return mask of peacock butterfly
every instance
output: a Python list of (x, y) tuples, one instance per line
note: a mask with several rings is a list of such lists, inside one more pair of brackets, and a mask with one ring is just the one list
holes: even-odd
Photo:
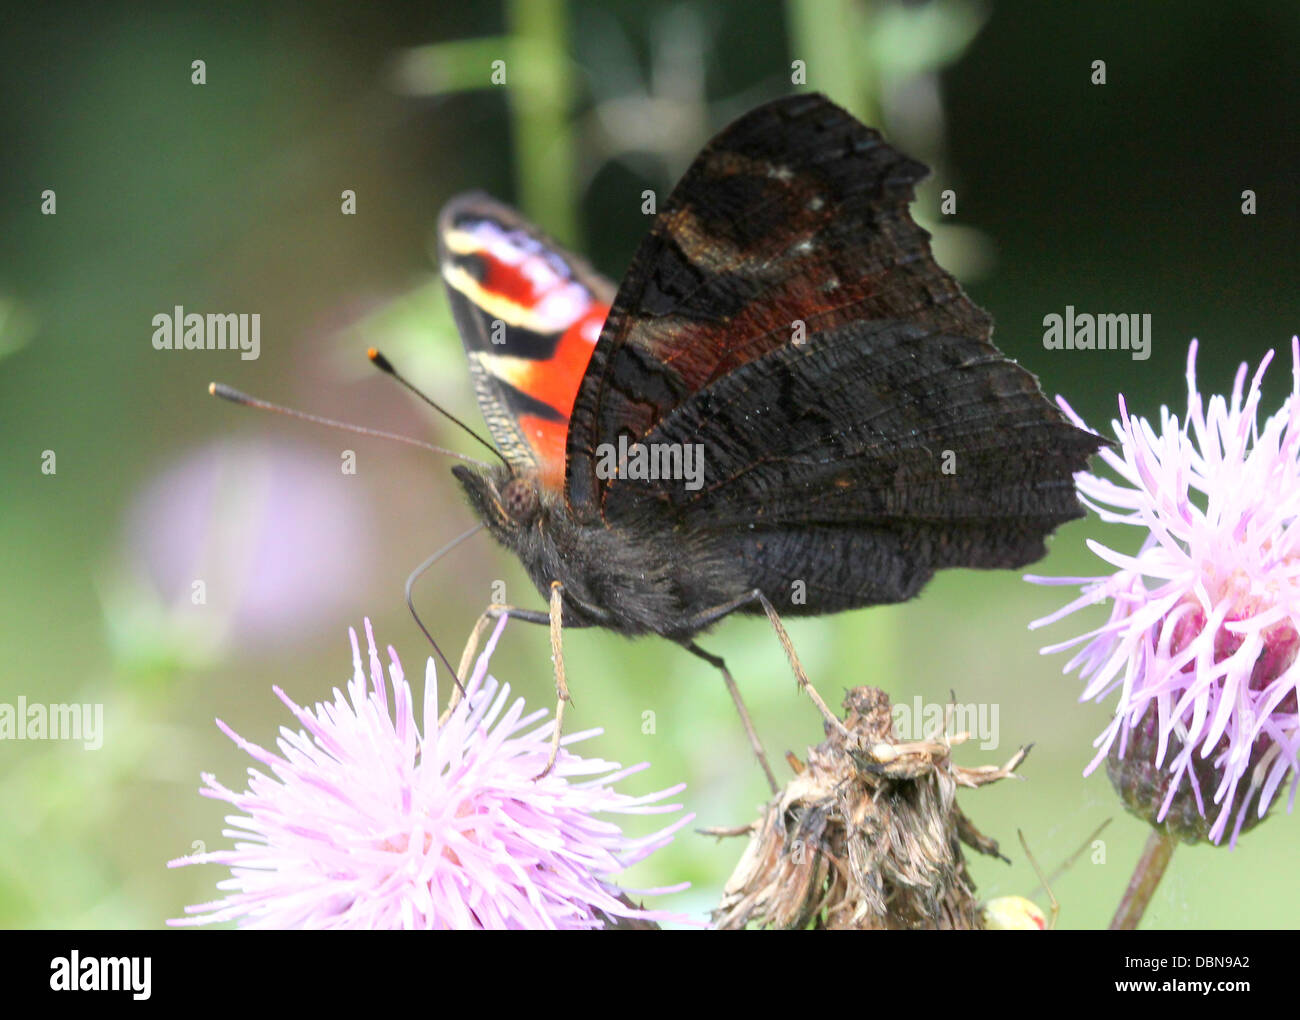
[[(661, 208), (618, 290), (507, 207), (477, 192), (452, 199), (438, 220), (441, 268), (483, 413), (505, 465), (482, 471), (461, 465), (452, 470), (493, 537), (516, 554), (543, 595), (559, 594), (564, 626), (600, 626), (629, 635), (657, 632), (722, 667), (694, 643), (695, 636), (731, 612), (808, 615), (910, 599), (940, 567), (1020, 568), (1044, 555), (1046, 534), (1081, 513), (1072, 478), (1103, 441), (1071, 425), (1043, 395), (1035, 378), (991, 344), (992, 321), (933, 260), (926, 232), (908, 214), (915, 184), (929, 172), (820, 94), (789, 96), (754, 109), (723, 130), (702, 151)], [(542, 623), (547, 614), (511, 609), (509, 614)]]
[[(932, 259), (928, 235), (909, 215), (914, 186), (929, 172), (823, 96), (807, 93), (776, 100), (741, 116), (706, 145), (663, 205), (618, 289), (504, 205), (476, 192), (454, 198), (438, 218), (440, 264), (479, 402), (502, 464), (452, 468), (474, 509), (495, 539), (515, 553), (551, 607), (549, 612), (499, 606), (488, 612), (550, 625), (563, 708), (562, 625), (666, 636), (721, 669), (744, 718), (744, 708), (724, 662), (696, 645), (695, 636), (732, 612), (768, 614), (803, 684), (807, 684), (777, 613), (811, 615), (908, 600), (943, 567), (1014, 568), (1042, 557), (1046, 535), (1082, 513), (1072, 479), (1104, 440), (1071, 425), (1043, 395), (1035, 378), (991, 344), (992, 321)], [(215, 383), (212, 392), (240, 403), (279, 409)], [(409, 384), (374, 351), (375, 364)], [(324, 424), (378, 433), (289, 411)]]

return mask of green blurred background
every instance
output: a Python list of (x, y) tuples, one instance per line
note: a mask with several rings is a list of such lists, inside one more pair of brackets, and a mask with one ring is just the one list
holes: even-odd
[[(432, 3), (404, 5), (10, 6), (0, 33), (0, 638), (0, 701), (103, 702), (105, 745), (0, 742), (0, 924), (9, 927), (151, 927), (214, 895), (218, 866), (167, 870), (168, 859), (223, 846), (221, 805), (196, 796), (201, 769), (240, 789), (249, 759), (216, 730), (214, 716), (264, 745), (291, 719), (269, 690), (277, 682), (301, 704), (322, 699), (350, 673), (346, 628), (369, 616), (415, 677), (428, 649), (402, 605), (402, 582), (416, 562), (471, 523), (446, 462), (402, 446), (330, 433), (215, 402), (204, 391), (211, 378), (296, 406), (473, 450), (367, 365), (364, 350), (374, 343), (456, 414), (480, 422), (429, 250), (436, 209), (457, 190), (480, 187), (514, 203), (617, 280), (645, 228), (640, 191), (666, 193), (707, 136), (752, 105), (791, 91), (791, 61), (805, 61), (808, 81), (936, 169), (914, 211), (935, 232), (938, 257), (997, 319), (995, 341), (1100, 428), (1111, 419), (1119, 390), (1140, 413), (1183, 408), (1187, 341), (1200, 337), (1202, 388), (1226, 391), (1237, 363), (1279, 348), (1264, 406), (1274, 409), (1289, 386), (1286, 352), (1297, 327), (1297, 75), (1300, 9), (1286, 3), (1102, 5), (848, 2)], [(963, 808), (1015, 861), (974, 860), (981, 896), (1030, 891), (1036, 883), (1015, 839), (1017, 826), (1049, 869), (1111, 814), (1102, 863), (1084, 859), (1054, 886), (1067, 928), (1106, 924), (1145, 836), (1100, 776), (1080, 777), (1109, 707), (1075, 704), (1081, 685), (1036, 648), (1079, 632), (1094, 615), (1031, 634), (1025, 626), (1067, 597), (1005, 573), (949, 572), (910, 604), (790, 624), (795, 645), (828, 701), (857, 683), (880, 684), (896, 698), (997, 704), (1000, 746), (958, 750), (963, 765), (1003, 761), (1020, 743), (1036, 743), (1018, 781), (960, 795)], [(716, 673), (669, 643), (574, 631), (566, 636), (574, 729), (604, 726), (587, 751), (653, 767), (627, 784), (640, 792), (687, 780), (683, 801), (704, 827), (751, 820), (766, 790)], [(1144, 924), (1149, 927), (1293, 927), (1295, 820), (1280, 812), (1236, 849), (1180, 848)], [(797, 693), (765, 622), (733, 619), (703, 643), (730, 662), (774, 760), (820, 740), (819, 716)], [(496, 579), (516, 603), (542, 605), (516, 563), (482, 536), (437, 566), (418, 593), (437, 636), (455, 655)], [(742, 846), (688, 833), (628, 877), (630, 886), (693, 882), (665, 904), (700, 914), (714, 904)], [(262, 356), (153, 350), (151, 317), (174, 307), (262, 314)], [(1154, 356), (1043, 350), (1041, 318), (1065, 308), (1153, 314)], [(541, 628), (509, 626), (492, 669), (536, 706), (551, 703), (549, 650)], [(1083, 540), (1107, 532), (1093, 519), (1063, 528), (1038, 573), (1096, 573)], [(956, 189), (957, 216), (938, 216), (941, 189)], [(341, 474), (340, 450), (357, 450), (358, 474)], [(340, 215), (342, 190), (357, 192), (357, 216)], [(1241, 215), (1244, 188), (1258, 193), (1258, 215)], [(57, 215), (40, 215), (43, 190), (57, 192)], [(495, 59), (506, 60), (506, 85), (488, 81)], [(191, 604), (193, 579), (206, 581), (206, 605)], [(1107, 85), (1089, 83), (1096, 59), (1106, 61)], [(193, 60), (206, 61), (206, 85), (191, 84)], [(57, 474), (41, 474), (44, 450), (56, 451)], [(1108, 536), (1130, 551), (1138, 534)]]

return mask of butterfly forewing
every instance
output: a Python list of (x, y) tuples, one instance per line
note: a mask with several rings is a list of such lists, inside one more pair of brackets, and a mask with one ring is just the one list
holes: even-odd
[(478, 192), (454, 198), (444, 209), (439, 220), (440, 265), (457, 325), (467, 352), (478, 399), (493, 439), (516, 473), (535, 473), (545, 490), (558, 493), (563, 479), (565, 445), (570, 413), (615, 290), (611, 283), (592, 270), (585, 261), (559, 247), (511, 209)]
[(789, 345), (800, 328), (808, 338), (853, 321), (903, 320), (942, 327), (969, 338), (988, 339), (991, 320), (931, 258), (927, 233), (913, 222), (906, 208), (927, 168), (897, 152), (872, 131), (820, 95), (788, 97), (752, 110), (718, 135), (699, 156), (673, 192), (639, 250), (619, 291), (576, 403), (569, 433), (567, 490), (573, 511), (582, 519), (600, 519), (606, 487), (596, 473), (596, 448), (622, 434), (645, 437), (673, 408), (741, 366)]

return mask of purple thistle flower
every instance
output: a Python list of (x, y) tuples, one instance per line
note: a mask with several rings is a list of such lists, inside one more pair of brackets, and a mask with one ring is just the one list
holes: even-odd
[[(552, 726), (544, 708), (525, 715), (522, 698), (509, 702), (509, 688), (487, 675), (488, 663), (504, 624), (503, 617), (466, 684), (466, 695), (440, 724), (434, 664), (428, 661), (422, 719), (416, 719), (411, 691), (394, 650), (389, 647), (392, 705), (368, 619), (369, 683), (363, 669), (356, 633), (351, 630), (354, 672), (345, 696), (336, 687), (333, 701), (301, 709), (276, 686), (275, 691), (307, 732), (281, 728), (277, 753), (251, 744), (218, 720), (221, 729), (274, 775), (250, 768), (249, 790), (236, 794), (205, 773), (203, 795), (227, 801), (244, 813), (227, 817), (235, 848), (173, 860), (169, 866), (209, 862), (230, 865), (231, 877), (218, 884), (226, 898), (186, 909), (191, 916), (168, 923), (189, 925), (238, 920), (243, 928), (600, 928), (608, 919), (681, 920), (633, 906), (608, 877), (667, 844), (690, 815), (647, 837), (630, 839), (600, 813), (648, 814), (678, 811), (681, 805), (660, 803), (684, 788), (684, 784), (637, 798), (612, 790), (613, 783), (643, 769), (577, 756), (562, 748), (552, 773), (536, 781), (547, 759)], [(566, 747), (601, 732), (591, 730), (562, 738)]]
[[(1235, 813), (1231, 841), (1265, 816), (1283, 780), (1291, 776), (1290, 807), (1294, 804), (1297, 776), (1300, 621), (1300, 340), (1292, 338), (1293, 388), (1281, 410), (1259, 427), (1260, 382), (1273, 356), (1269, 351), (1244, 392), (1248, 366), (1241, 364), (1230, 400), (1217, 395), (1203, 403), (1195, 382), (1196, 341), (1190, 345), (1187, 370), (1188, 408), (1183, 422), (1162, 407), (1159, 431), (1146, 420), (1130, 414), (1120, 396), (1120, 419), (1112, 424), (1120, 447), (1099, 454), (1120, 481), (1080, 472), (1075, 478), (1084, 500), (1104, 521), (1138, 526), (1148, 532), (1136, 556), (1127, 556), (1090, 540), (1088, 546), (1116, 570), (1106, 577), (1026, 578), (1039, 584), (1082, 584), (1083, 595), (1030, 627), (1052, 623), (1086, 606), (1111, 600), (1110, 621), (1093, 631), (1042, 650), (1045, 655), (1087, 642), (1063, 669), (1088, 681), (1080, 700), (1100, 700), (1119, 690), (1115, 716), (1094, 744), (1100, 748), (1085, 774), (1109, 757), (1110, 776), (1133, 809), (1140, 800), (1150, 805), (1146, 817), (1188, 840), (1208, 833), (1191, 822), (1206, 815), (1205, 793), (1219, 809), (1207, 837), (1218, 843)], [(1084, 424), (1061, 398), (1057, 401), (1076, 424)]]

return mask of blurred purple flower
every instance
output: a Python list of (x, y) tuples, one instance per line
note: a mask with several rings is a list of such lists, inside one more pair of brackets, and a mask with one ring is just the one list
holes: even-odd
[[(155, 625), (208, 623), (204, 637), (213, 644), (235, 637), (241, 645), (256, 641), (281, 643), (312, 621), (344, 606), (343, 602), (369, 583), (372, 554), (370, 516), (364, 489), (354, 478), (325, 463), (320, 449), (277, 442), (272, 444), (223, 442), (192, 452), (183, 461), (154, 477), (138, 496), (127, 518), (127, 563), (138, 576), (136, 597), (156, 601)], [(203, 581), (203, 603), (196, 607), (191, 592), (197, 581)], [(140, 608), (129, 605), (115, 608), (127, 616)]]
[[(631, 839), (599, 813), (650, 814), (678, 811), (681, 805), (660, 803), (685, 785), (635, 797), (613, 791), (612, 784), (648, 766), (627, 767), (562, 751), (552, 773), (535, 781), (547, 760), (552, 722), (543, 708), (525, 715), (522, 698), (509, 703), (509, 688), (487, 675), (488, 662), (502, 628), (498, 626), (466, 685), (467, 694), (440, 724), (434, 663), (429, 659), (421, 719), (415, 718), (412, 693), (391, 646), (387, 682), (368, 621), (369, 684), (362, 663), (355, 630), (351, 632), (354, 672), (345, 696), (335, 688), (333, 701), (303, 710), (276, 687), (275, 691), (309, 733), (281, 730), (278, 755), (244, 740), (218, 720), (219, 727), (275, 775), (250, 769), (249, 790), (236, 794), (205, 773), (202, 794), (234, 804), (244, 815), (228, 816), (236, 849), (184, 857), (169, 866), (209, 862), (230, 865), (232, 877), (218, 884), (226, 898), (186, 909), (192, 916), (169, 923), (187, 925), (238, 920), (243, 928), (594, 928), (611, 919), (669, 919), (670, 915), (636, 908), (607, 878), (664, 846), (691, 815), (646, 837)], [(593, 730), (564, 737), (566, 747), (601, 732)], [(386, 682), (392, 683), (392, 712)]]
[[(1269, 351), (1244, 393), (1247, 365), (1239, 367), (1230, 401), (1216, 394), (1203, 404), (1195, 379), (1196, 342), (1191, 343), (1187, 365), (1188, 409), (1181, 423), (1162, 406), (1159, 432), (1144, 419), (1129, 414), (1120, 396), (1120, 419), (1113, 424), (1120, 448), (1099, 454), (1120, 478), (1118, 482), (1083, 472), (1075, 478), (1085, 501), (1104, 521), (1134, 525), (1148, 532), (1136, 556), (1124, 555), (1090, 540), (1088, 546), (1116, 570), (1106, 577), (1027, 578), (1040, 584), (1082, 584), (1083, 595), (1030, 627), (1052, 623), (1088, 605), (1110, 600), (1114, 605), (1108, 623), (1075, 639), (1041, 649), (1046, 654), (1088, 642), (1064, 667), (1088, 681), (1080, 700), (1100, 700), (1119, 689), (1114, 718), (1095, 743), (1100, 748), (1085, 775), (1109, 756), (1112, 779), (1127, 798), (1138, 788), (1139, 769), (1121, 760), (1126, 750), (1148, 759), (1144, 790), (1158, 793), (1149, 817), (1163, 822), (1172, 808), (1205, 816), (1202, 782), (1211, 785), (1213, 804), (1221, 805), (1207, 838), (1219, 843), (1236, 808), (1231, 839), (1264, 817), (1281, 783), (1290, 775), (1293, 805), (1297, 778), (1297, 686), (1300, 681), (1300, 503), (1300, 341), (1292, 339), (1293, 387), (1282, 409), (1258, 428), (1261, 379), (1273, 356)], [(1058, 402), (1076, 424), (1084, 424), (1062, 399)]]

